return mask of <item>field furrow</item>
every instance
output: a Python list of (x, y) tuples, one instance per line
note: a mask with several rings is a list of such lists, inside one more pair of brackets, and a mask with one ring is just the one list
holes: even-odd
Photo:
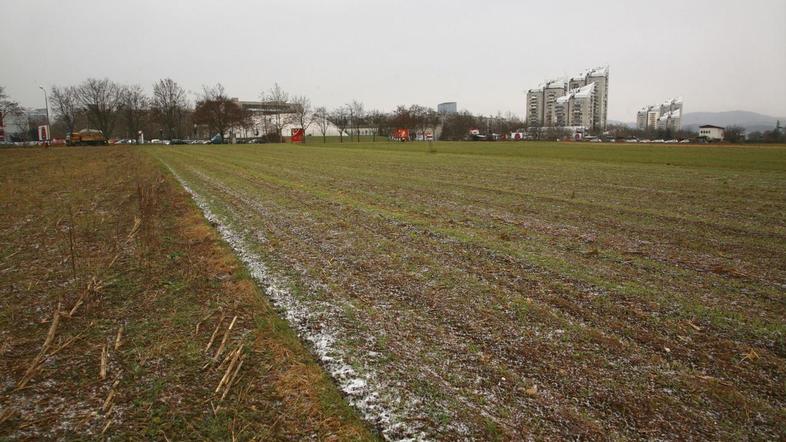
[[(422, 434), (440, 438), (531, 435), (543, 437), (638, 438), (685, 436), (732, 439), (744, 433), (759, 438), (782, 437), (785, 377), (786, 250), (786, 173), (782, 150), (715, 149), (711, 158), (697, 148), (674, 149), (601, 147), (575, 146), (479, 148), (467, 151), (466, 145), (437, 144), (437, 155), (385, 143), (365, 145), (215, 147), (156, 149), (151, 152), (175, 173), (271, 272), (287, 277), (304, 318), (299, 331), (313, 343), (322, 326), (331, 330), (331, 349), (367, 386), (342, 388), (355, 405), (374, 404), (366, 415), (392, 438)], [(740, 160), (745, 153), (762, 161)]]

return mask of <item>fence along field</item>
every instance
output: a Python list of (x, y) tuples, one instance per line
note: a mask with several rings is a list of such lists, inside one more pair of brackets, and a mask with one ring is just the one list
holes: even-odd
[(176, 174), (242, 250), (247, 263), (258, 262), (283, 281), (289, 294), (277, 304), (322, 359), (351, 401), (388, 436), (475, 437), (534, 437), (651, 438), (772, 439), (784, 436), (786, 240), (786, 148), (634, 147), (533, 143), (524, 146), (475, 143), (437, 143), (434, 155), (422, 144), (316, 144), (288, 145), (154, 148), (149, 151)]

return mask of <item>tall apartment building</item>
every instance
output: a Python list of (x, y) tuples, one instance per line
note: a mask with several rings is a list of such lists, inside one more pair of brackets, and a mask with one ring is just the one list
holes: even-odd
[(566, 80), (555, 80), (547, 82), (537, 89), (530, 89), (527, 93), (527, 121), (529, 126), (536, 127), (548, 127), (579, 126), (595, 130), (604, 130), (607, 123), (607, 116), (609, 73), (608, 67), (601, 67), (588, 70)]
[(554, 126), (561, 127), (583, 127), (588, 128), (593, 127), (593, 120), (596, 110), (597, 95), (595, 91), (597, 84), (593, 82), (585, 86), (571, 90), (568, 94), (561, 96), (556, 99), (555, 114), (555, 122)]
[(530, 89), (527, 93), (527, 99), (526, 120), (529, 127), (543, 127), (543, 121), (544, 97), (542, 88), (537, 89)]
[(543, 89), (544, 102), (543, 111), (543, 116), (544, 126), (552, 126), (556, 125), (556, 119), (555, 112), (557, 99), (565, 94), (566, 84), (564, 81), (556, 80), (547, 83)]
[(681, 122), (683, 107), (683, 99), (680, 97), (668, 100), (658, 105), (654, 105), (646, 106), (637, 112), (637, 128), (641, 130), (647, 130), (668, 129), (673, 131), (677, 131), (681, 129)]

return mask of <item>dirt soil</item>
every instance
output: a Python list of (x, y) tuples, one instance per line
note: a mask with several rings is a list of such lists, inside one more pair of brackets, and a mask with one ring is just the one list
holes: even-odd
[(112, 438), (158, 440), (353, 440), (378, 438), (351, 407), (286, 322), (282, 320), (244, 268), (173, 177), (148, 155), (128, 148), (71, 148), (67, 149), (13, 149), (0, 152), (0, 412), (0, 439), (20, 440)]
[(435, 154), (417, 146), (362, 143), (349, 145), (196, 147), (152, 150), (198, 196), (250, 257), (287, 276), (299, 290), (283, 304), (296, 307), (291, 316), (305, 336), (329, 335), (330, 358), (351, 366), (365, 386), (350, 393), (351, 403), (373, 400), (406, 424), (388, 433), (392, 438), (424, 434), (437, 439), (642, 439), (769, 440), (786, 438), (785, 341), (786, 293), (786, 172), (783, 148), (668, 148), (582, 145), (435, 143)]

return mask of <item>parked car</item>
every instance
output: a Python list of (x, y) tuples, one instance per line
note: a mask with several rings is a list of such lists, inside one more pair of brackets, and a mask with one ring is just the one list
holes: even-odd
[(680, 144), (686, 144), (691, 143), (691, 140), (689, 139), (684, 139), (679, 141)]
[(652, 141), (648, 139), (644, 139), (639, 141), (641, 142), (639, 143), (649, 143)]
[(674, 144), (678, 143), (678, 140), (674, 139), (669, 139), (671, 140), (667, 140), (663, 143), (670, 144)]
[(628, 143), (638, 143), (639, 141), (638, 139), (632, 138), (630, 139), (626, 139), (625, 142)]
[(660, 144), (664, 143), (664, 140), (662, 139), (655, 139), (657, 140), (653, 140), (652, 143), (656, 143)]

